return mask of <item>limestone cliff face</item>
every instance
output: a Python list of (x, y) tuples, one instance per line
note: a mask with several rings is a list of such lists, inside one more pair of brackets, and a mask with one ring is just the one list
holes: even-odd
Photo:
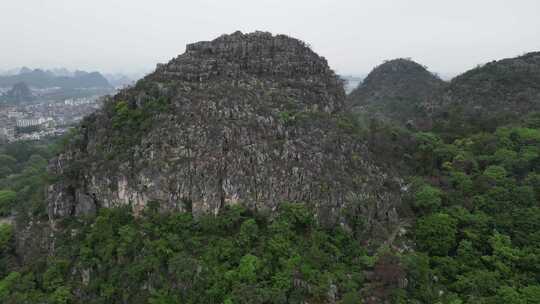
[(224, 205), (240, 203), (261, 210), (274, 210), (282, 201), (305, 202), (312, 206), (322, 222), (333, 224), (346, 222), (344, 209), (366, 214), (375, 222), (397, 222), (396, 206), (399, 202), (399, 180), (391, 178), (370, 161), (367, 149), (343, 125), (340, 114), (343, 109), (345, 96), (341, 81), (328, 66), (326, 60), (316, 54), (300, 41), (286, 36), (260, 32), (245, 34), (238, 32), (212, 40), (188, 45), (185, 53), (165, 64), (158, 65), (156, 71), (109, 100), (101, 111), (85, 119), (65, 151), (50, 163), (50, 170), (59, 180), (48, 188), (49, 214), (51, 219), (95, 212), (99, 208), (130, 204), (137, 212), (151, 201), (158, 202), (161, 209), (217, 213)]

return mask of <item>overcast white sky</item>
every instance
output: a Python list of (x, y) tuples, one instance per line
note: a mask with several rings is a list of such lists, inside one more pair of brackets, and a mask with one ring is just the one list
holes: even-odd
[(454, 75), (481, 63), (540, 49), (540, 0), (372, 0), (214, 0), (0, 0), (0, 70), (23, 66), (48, 68), (62, 67), (111, 72), (137, 72), (143, 70), (152, 70), (157, 62), (165, 62), (183, 52), (187, 43), (203, 40), (210, 40), (222, 34), (239, 30), (246, 32), (261, 30), (291, 35), (312, 45), (314, 50), (327, 58), (333, 69), (342, 74), (364, 74), (384, 60), (399, 57), (409, 57), (429, 67), (433, 72)]

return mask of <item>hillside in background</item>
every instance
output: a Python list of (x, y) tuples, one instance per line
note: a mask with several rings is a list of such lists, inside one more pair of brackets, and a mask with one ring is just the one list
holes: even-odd
[(348, 94), (358, 87), (361, 82), (365, 79), (365, 75), (360, 76), (344, 75), (340, 75), (340, 76), (344, 81), (344, 87), (347, 94)]
[(77, 72), (71, 76), (58, 76), (53, 73), (37, 69), (33, 70), (26, 69), (22, 69), (20, 73), (14, 75), (0, 76), (0, 87), (11, 87), (17, 83), (23, 82), (27, 84), (28, 86), (38, 88), (44, 88), (59, 87), (65, 89), (98, 88), (111, 88), (111, 86), (103, 76), (98, 72)]
[(540, 55), (537, 51), (522, 56), (491, 62), (466, 72), (454, 78), (448, 83), (444, 82), (417, 63), (406, 59), (390, 60), (375, 68), (357, 88), (348, 95), (348, 106), (357, 113), (389, 120), (424, 130), (436, 129), (440, 132), (452, 133), (458, 128), (465, 132), (494, 131), (498, 126), (519, 121), (526, 113), (540, 110)]
[(120, 73), (117, 73), (113, 74), (104, 74), (104, 76), (111, 85), (112, 86), (116, 88), (123, 88), (133, 84), (142, 77), (138, 76), (121, 74)]
[[(55, 69), (46, 71), (38, 69), (32, 70), (28, 68), (23, 68), (19, 70), (15, 70), (8, 74), (0, 76), (0, 89), (6, 93), (0, 96), (0, 102), (5, 102), (15, 104), (44, 101), (62, 101), (66, 99), (79, 98), (106, 95), (114, 92), (113, 86), (109, 83), (105, 77), (98, 72), (90, 72), (78, 71), (72, 72), (65, 69)], [(30, 94), (22, 95), (19, 87), (23, 83), (30, 90)]]
[(467, 126), (470, 131), (476, 131), (483, 130), (492, 131), (498, 126), (516, 121), (531, 112), (540, 110), (540, 52), (533, 52), (522, 56), (491, 62), (461, 74), (453, 79), (439, 102), (435, 117), (440, 123), (436, 127), (442, 130), (455, 128), (448, 122), (460, 123)]
[(431, 114), (431, 104), (438, 98), (438, 94), (445, 88), (446, 83), (419, 64), (411, 60), (401, 58), (388, 61), (373, 69), (359, 86), (348, 95), (348, 105), (356, 112), (363, 112), (373, 115), (379, 115), (380, 118), (386, 118), (404, 124), (408, 121), (413, 121), (417, 124), (426, 125)]
[(13, 104), (18, 104), (27, 102), (31, 102), (36, 99), (36, 98), (29, 88), (25, 82), (21, 82), (13, 85), (13, 87), (2, 96), (0, 96), (0, 100), (2, 100), (5, 102)]

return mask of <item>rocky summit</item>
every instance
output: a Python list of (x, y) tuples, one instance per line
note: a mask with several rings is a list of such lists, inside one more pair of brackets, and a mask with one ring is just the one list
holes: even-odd
[(86, 118), (70, 139), (66, 149), (50, 163), (49, 170), (58, 178), (48, 189), (49, 215), (50, 219), (94, 213), (98, 208), (129, 205), (136, 213), (152, 202), (158, 203), (161, 210), (190, 211), (194, 214), (217, 213), (225, 206), (241, 203), (255, 210), (272, 212), (283, 202), (307, 202), (321, 222), (329, 225), (344, 224), (356, 213), (366, 214), (367, 227), (385, 232), (384, 224), (397, 223), (396, 207), (399, 203), (400, 181), (389, 176), (370, 161), (368, 149), (348, 131), (349, 123), (343, 116), (345, 95), (342, 83), (324, 59), (299, 40), (282, 35), (259, 32), (246, 34), (236, 32), (216, 39), (187, 45), (185, 53), (164, 64), (159, 64), (155, 70), (131, 88), (124, 90), (106, 102), (102, 110)]
[(423, 66), (409, 59), (400, 58), (387, 61), (376, 67), (356, 89), (352, 91), (348, 98), (349, 106), (356, 112), (364, 112), (397, 122), (405, 123), (412, 120), (425, 126), (428, 122), (432, 109), (431, 104), (434, 103), (445, 84), (440, 78), (430, 72)]

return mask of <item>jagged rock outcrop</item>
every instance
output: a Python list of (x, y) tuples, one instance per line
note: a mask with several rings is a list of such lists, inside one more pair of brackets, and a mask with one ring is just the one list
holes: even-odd
[(404, 123), (411, 120), (421, 124), (425, 127), (428, 122), (432, 110), (432, 106), (445, 86), (445, 82), (430, 72), (423, 66), (411, 60), (401, 58), (388, 61), (376, 67), (354, 91), (349, 94), (348, 99), (348, 104), (355, 112), (366, 112), (373, 115), (396, 122)]
[(383, 172), (370, 161), (369, 153), (364, 145), (344, 130), (340, 114), (344, 107), (345, 94), (341, 81), (328, 66), (326, 60), (315, 53), (301, 41), (286, 36), (260, 32), (245, 34), (238, 32), (212, 40), (188, 45), (185, 53), (165, 64), (158, 65), (157, 69), (134, 86), (121, 92), (106, 103), (103, 109), (84, 120), (65, 151), (50, 163), (50, 172), (59, 178), (48, 190), (49, 215), (52, 220), (63, 217), (92, 213), (99, 208), (130, 204), (136, 212), (152, 201), (159, 202), (162, 210), (188, 210), (194, 213), (217, 212), (225, 205), (239, 203), (261, 210), (273, 210), (283, 201), (307, 202), (316, 211), (320, 221), (329, 224), (344, 223), (351, 212), (365, 214), (369, 228), (383, 233), (386, 226), (398, 223), (396, 207), (399, 203), (400, 181)]
[(460, 121), (462, 125), (470, 125), (474, 130), (483, 129), (491, 130), (500, 125), (520, 119), (524, 115), (531, 112), (540, 110), (540, 52), (533, 52), (518, 57), (494, 61), (466, 72), (453, 79), (437, 105), (436, 119), (442, 122), (449, 121)]

